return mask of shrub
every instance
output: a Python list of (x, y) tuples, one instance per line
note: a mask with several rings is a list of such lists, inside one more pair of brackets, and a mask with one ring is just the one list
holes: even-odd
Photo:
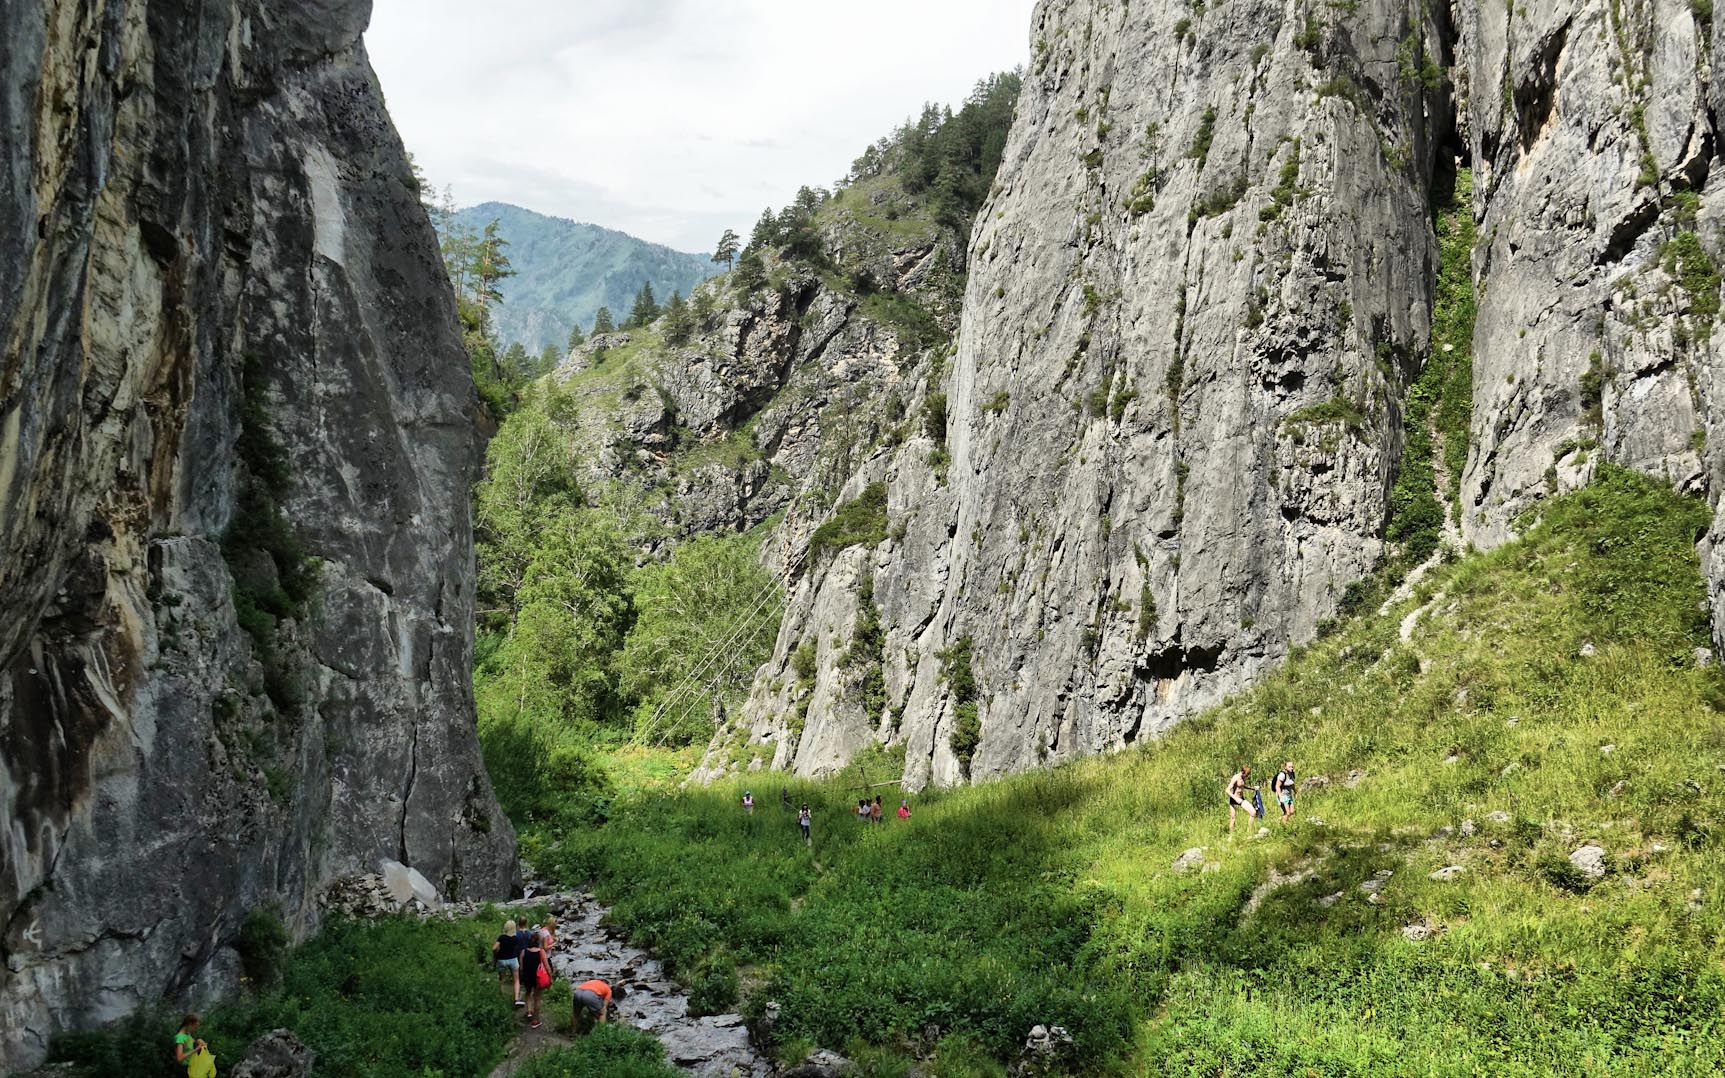
[(513, 1072), (517, 1078), (679, 1078), (681, 1072), (667, 1064), (663, 1047), (649, 1035), (614, 1024), (599, 1025), (588, 1035), (577, 1040), (574, 1047), (557, 1049), (532, 1056)]
[(262, 987), (273, 983), (279, 974), (281, 963), (289, 942), (289, 937), (277, 907), (270, 906), (252, 910), (242, 922), (234, 947), (240, 956), (245, 976), (256, 986)]
[(808, 559), (813, 562), (826, 553), (833, 552), (855, 545), (875, 546), (885, 540), (887, 532), (887, 495), (884, 483), (876, 482), (871, 484), (855, 499), (843, 505), (812, 534), (808, 548)]

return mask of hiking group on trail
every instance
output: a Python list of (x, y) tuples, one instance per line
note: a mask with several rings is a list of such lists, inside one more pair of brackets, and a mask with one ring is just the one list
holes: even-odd
[[(1254, 819), (1263, 819), (1266, 810), (1261, 797), (1260, 788), (1249, 784), (1252, 768), (1243, 764), (1230, 778), (1225, 787), (1225, 796), (1229, 814), (1228, 832), (1231, 837), (1235, 830), (1238, 812), (1243, 808)], [(1282, 812), (1282, 822), (1285, 827), (1292, 822), (1297, 786), (1297, 780), (1293, 760), (1286, 761), (1272, 781), (1272, 793)]]
[[(492, 953), (500, 987), (510, 991), (515, 1006), (525, 1008), (525, 1016), (530, 1028), (539, 1029), (543, 1023), (543, 996), (556, 978), (549, 952), (556, 946), (557, 920), (553, 917), (528, 928), (519, 928), (514, 920), (505, 921), (502, 932), (492, 943)], [(594, 978), (573, 987), (571, 1024), (578, 1035), (590, 1029), (593, 1021), (609, 1022), (612, 1002), (626, 997), (625, 989)]]

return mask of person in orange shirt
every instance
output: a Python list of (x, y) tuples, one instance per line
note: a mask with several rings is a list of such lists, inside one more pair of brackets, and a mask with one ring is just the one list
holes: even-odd
[(605, 981), (595, 978), (576, 985), (573, 991), (572, 1027), (578, 1035), (586, 1031), (583, 1027), (583, 1016), (590, 1016), (586, 1029), (591, 1029), (591, 1022), (603, 1023), (610, 1020), (610, 1012), (614, 997), (620, 1000), (626, 994), (621, 985), (615, 988)]

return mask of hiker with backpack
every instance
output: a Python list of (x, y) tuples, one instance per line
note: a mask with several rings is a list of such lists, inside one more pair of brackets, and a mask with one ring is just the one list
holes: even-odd
[(553, 978), (549, 957), (537, 934), (531, 944), (520, 954), (520, 978), (526, 990), (527, 1017), (531, 1028), (539, 1028), (541, 1024), (543, 992), (551, 986)]
[(1255, 819), (1259, 813), (1247, 796), (1248, 791), (1256, 792), (1256, 788), (1248, 784), (1251, 769), (1249, 765), (1243, 765), (1230, 779), (1225, 788), (1225, 794), (1229, 810), (1229, 836), (1235, 832), (1237, 813), (1242, 807)]
[(503, 927), (503, 931), (492, 944), (492, 953), (499, 980), (500, 986), (507, 982), (512, 986), (512, 998), (516, 1006), (523, 1005), (521, 986), (519, 958), (521, 948), (516, 922), (508, 919)]
[(1282, 810), (1282, 822), (1285, 826), (1291, 823), (1297, 786), (1293, 760), (1285, 761), (1282, 769), (1274, 778), (1272, 784), (1273, 793)]

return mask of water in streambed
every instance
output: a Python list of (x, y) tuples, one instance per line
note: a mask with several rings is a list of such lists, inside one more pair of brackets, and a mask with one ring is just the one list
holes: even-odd
[(753, 1048), (742, 1015), (732, 1014), (691, 1017), (683, 988), (666, 974), (660, 962), (614, 935), (603, 923), (606, 909), (585, 893), (533, 894), (501, 907), (545, 908), (558, 918), (557, 943), (550, 956), (557, 978), (573, 985), (595, 977), (626, 988), (626, 998), (614, 1006), (615, 1017), (620, 1022), (653, 1035), (664, 1045), (669, 1061), (685, 1072), (705, 1078), (768, 1078), (774, 1071), (768, 1060)]

